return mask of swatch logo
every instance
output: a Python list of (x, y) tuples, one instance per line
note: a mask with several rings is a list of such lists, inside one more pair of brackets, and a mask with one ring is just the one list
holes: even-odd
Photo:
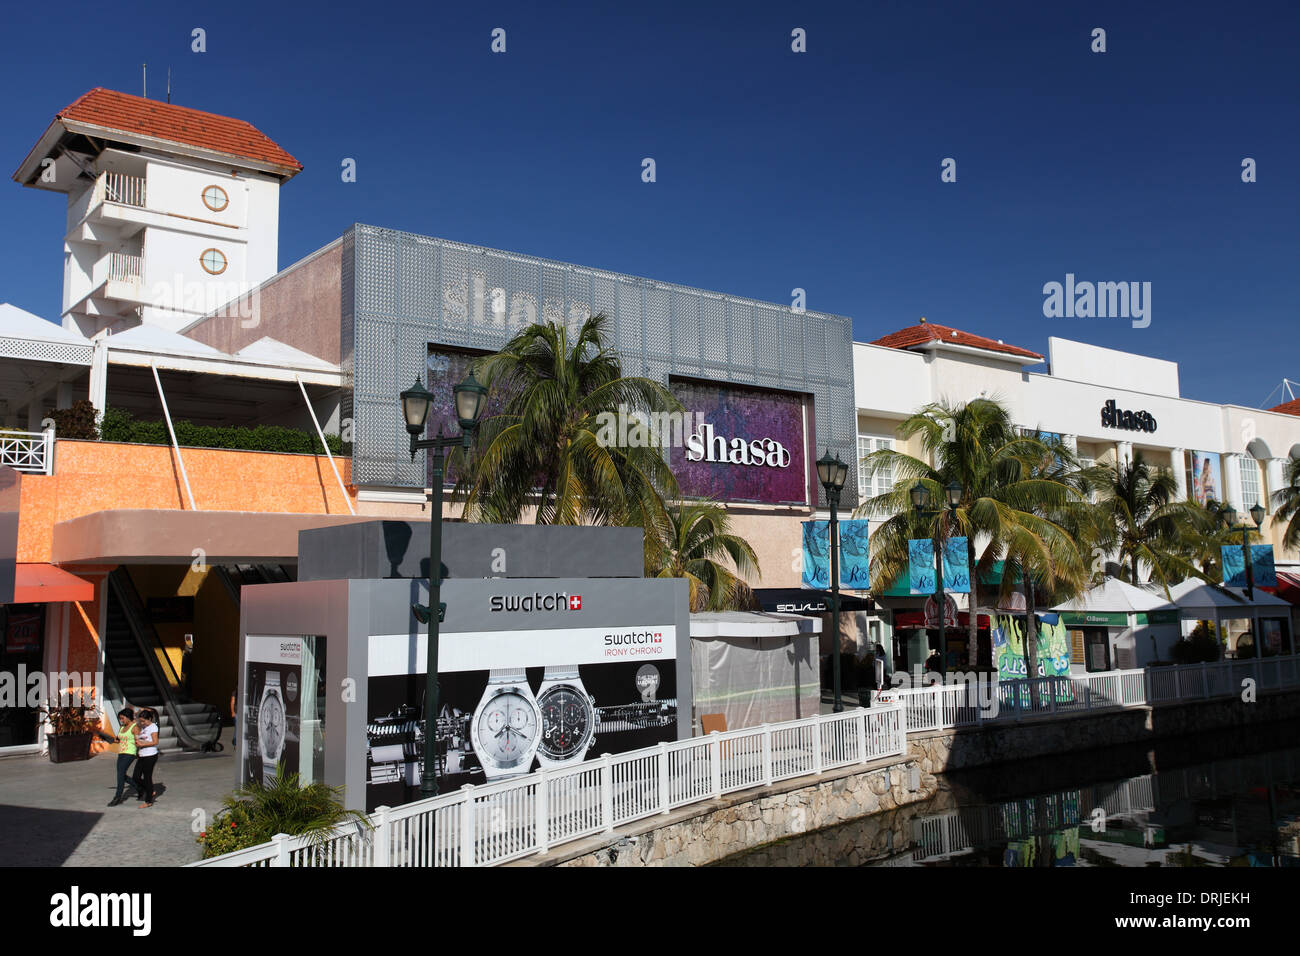
[(579, 611), (582, 607), (582, 596), (577, 594), (571, 595), (566, 592), (556, 592), (549, 595), (536, 592), (532, 595), (498, 595), (490, 598), (490, 611), (496, 612), (571, 611)]
[(620, 645), (662, 643), (662, 631), (636, 631), (624, 633), (606, 634), (603, 641), (606, 646), (616, 646)]

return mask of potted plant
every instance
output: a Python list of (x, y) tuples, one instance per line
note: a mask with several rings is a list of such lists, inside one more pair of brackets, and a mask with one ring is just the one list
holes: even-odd
[(63, 704), (51, 699), (42, 710), (54, 731), (48, 738), (50, 761), (57, 763), (89, 759), (91, 741), (100, 723), (99, 710), (94, 703), (94, 695), (91, 691), (89, 704), (84, 702), (76, 704), (71, 703)]

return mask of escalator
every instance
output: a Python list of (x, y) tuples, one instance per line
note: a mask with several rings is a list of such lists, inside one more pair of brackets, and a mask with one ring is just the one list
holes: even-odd
[(150, 623), (127, 571), (120, 567), (108, 576), (105, 641), (106, 666), (113, 675), (117, 693), (132, 708), (150, 707), (159, 713), (159, 748), (161, 753), (212, 749), (221, 736), (221, 716), (217, 708), (209, 704), (193, 701), (186, 695), (154, 629)]

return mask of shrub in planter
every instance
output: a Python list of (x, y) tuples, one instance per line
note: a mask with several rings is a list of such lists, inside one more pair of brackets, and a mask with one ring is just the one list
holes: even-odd
[(50, 761), (57, 763), (89, 759), (91, 741), (100, 724), (99, 711), (94, 704), (94, 696), (92, 691), (90, 703), (64, 704), (51, 700), (41, 710), (53, 728), (48, 740)]
[(99, 434), (95, 408), (89, 400), (83, 399), (76, 402), (69, 408), (46, 411), (46, 416), (55, 422), (55, 433), (58, 438), (89, 440), (98, 440)]
[(315, 844), (325, 841), (337, 825), (352, 820), (369, 829), (369, 818), (360, 811), (346, 809), (339, 798), (343, 789), (318, 782), (302, 786), (297, 773), (289, 773), (281, 762), (276, 778), (268, 785), (255, 780), (226, 797), (211, 826), (200, 834), (197, 840), (206, 858), (269, 842), (276, 834), (283, 833), (290, 836), (307, 835)]

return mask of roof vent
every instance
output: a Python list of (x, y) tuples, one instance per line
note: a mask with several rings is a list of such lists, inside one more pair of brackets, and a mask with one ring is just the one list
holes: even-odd
[(919, 324), (924, 324), (926, 323), (926, 319), (923, 315), (919, 320)]

